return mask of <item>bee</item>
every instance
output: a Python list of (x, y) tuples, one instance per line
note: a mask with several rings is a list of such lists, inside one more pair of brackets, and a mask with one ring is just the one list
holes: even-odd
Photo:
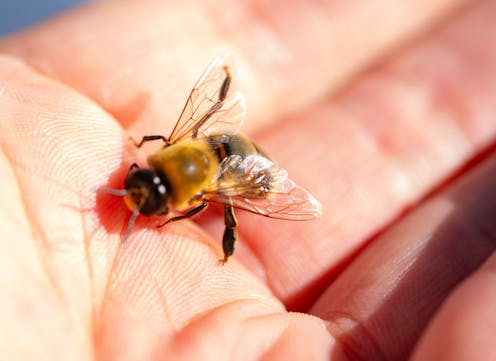
[(123, 197), (126, 205), (132, 213), (128, 223), (124, 238), (128, 236), (138, 215), (151, 216), (167, 216), (170, 206), (183, 214), (168, 219), (156, 225), (161, 227), (169, 223), (192, 217), (205, 209), (210, 202), (223, 204), (225, 229), (222, 242), (224, 256), (219, 262), (223, 265), (234, 252), (238, 225), (234, 209), (242, 209), (265, 217), (293, 220), (309, 220), (321, 215), (321, 205), (310, 193), (289, 179), (286, 171), (278, 167), (258, 145), (238, 132), (245, 118), (246, 107), (244, 96), (239, 92), (232, 91), (232, 81), (231, 68), (224, 57), (218, 57), (209, 65), (192, 90), (177, 122), (169, 137), (161, 135), (146, 135), (138, 143), (132, 139), (137, 148), (148, 142), (159, 140), (163, 142), (163, 146), (147, 158), (148, 168), (142, 168), (134, 163), (129, 169), (123, 189), (103, 189), (104, 192)]

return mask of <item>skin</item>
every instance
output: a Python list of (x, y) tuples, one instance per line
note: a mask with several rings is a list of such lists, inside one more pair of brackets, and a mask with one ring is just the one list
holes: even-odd
[[(268, 4), (260, 2), (216, 3), (117, 2), (95, 3), (0, 40), (0, 149), (0, 240), (0, 318), (1, 322), (0, 359), (113, 360), (494, 360), (496, 353), (493, 337), (496, 320), (496, 258), (493, 254), (496, 237), (496, 155), (493, 148), (496, 140), (496, 34), (494, 1), (382, 1), (355, 6), (352, 2)], [(127, 168), (133, 161), (144, 165), (145, 155), (159, 146), (151, 144), (137, 150), (126, 138), (170, 132), (193, 83), (212, 58), (232, 50), (239, 72), (234, 81), (247, 97), (248, 117), (244, 130), (323, 203), (324, 216), (312, 222), (283, 222), (238, 212), (240, 239), (236, 253), (224, 267), (216, 264), (221, 255), (222, 207), (212, 207), (194, 221), (185, 220), (155, 230), (156, 219), (139, 217), (128, 241), (120, 242), (129, 212), (120, 198), (95, 193), (99, 186), (121, 188)]]

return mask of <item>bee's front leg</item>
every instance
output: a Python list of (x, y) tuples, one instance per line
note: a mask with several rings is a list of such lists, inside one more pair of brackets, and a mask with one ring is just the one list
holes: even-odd
[(178, 216), (173, 217), (162, 223), (155, 224), (158, 229), (159, 228), (164, 226), (169, 223), (192, 217), (197, 214), (204, 210), (207, 206), (208, 204), (209, 203), (205, 202), (198, 206), (187, 211), (186, 214)]
[(137, 142), (134, 138), (130, 137), (129, 136), (129, 140), (131, 140), (136, 147), (140, 148), (144, 143), (156, 140), (162, 140), (167, 146), (169, 143), (168, 139), (161, 135), (149, 135), (147, 136), (143, 136), (140, 142)]
[(225, 205), (224, 214), (224, 221), (226, 227), (223, 236), (223, 246), (224, 258), (218, 261), (221, 264), (225, 264), (230, 256), (234, 253), (235, 245), (237, 238), (237, 233), (236, 228), (238, 224), (234, 213), (234, 209), (231, 203)]

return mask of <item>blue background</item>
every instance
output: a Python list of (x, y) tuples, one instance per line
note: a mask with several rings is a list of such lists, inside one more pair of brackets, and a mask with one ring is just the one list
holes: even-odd
[(74, 6), (85, 2), (88, 0), (0, 0), (0, 36), (10, 33), (49, 17), (57, 13)]

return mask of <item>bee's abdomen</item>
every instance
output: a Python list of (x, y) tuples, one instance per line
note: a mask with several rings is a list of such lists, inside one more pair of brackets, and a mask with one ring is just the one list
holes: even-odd
[(268, 159), (267, 155), (262, 149), (249, 139), (239, 134), (225, 135), (227, 134), (218, 134), (216, 135), (212, 135), (207, 138), (210, 146), (217, 156), (220, 162), (227, 157), (233, 155), (238, 155), (244, 158), (250, 155), (260, 155)]
[(271, 190), (274, 169), (270, 160), (264, 151), (252, 141), (245, 137), (239, 134), (226, 135), (226, 134), (210, 135), (207, 139), (211, 148), (217, 156), (220, 164), (225, 159), (234, 155), (241, 157), (240, 164), (250, 156), (258, 156), (257, 159), (264, 160), (264, 163), (271, 166), (264, 167), (254, 167), (255, 170), (244, 167), (238, 167), (234, 166), (224, 171), (219, 178), (222, 187), (229, 188), (236, 185), (240, 190), (239, 195), (245, 195), (251, 197), (263, 197)]

